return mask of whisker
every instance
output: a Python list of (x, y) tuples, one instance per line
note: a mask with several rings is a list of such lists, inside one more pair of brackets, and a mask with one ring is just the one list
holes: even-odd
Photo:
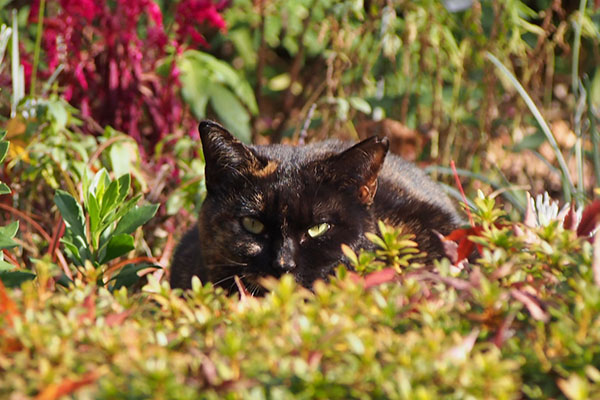
[(228, 275), (225, 277), (213, 283), (214, 286), (219, 285), (219, 284), (224, 282), (230, 279), (235, 279), (233, 278), (237, 275), (235, 274), (231, 274), (233, 275)]
[(249, 264), (244, 264), (240, 263), (238, 264), (224, 263), (220, 264), (218, 263), (216, 264), (207, 264), (207, 267), (211, 267), (209, 268), (216, 267), (220, 268), (223, 267), (229, 267), (233, 268), (233, 267), (237, 268), (240, 267), (244, 267), (248, 265)]

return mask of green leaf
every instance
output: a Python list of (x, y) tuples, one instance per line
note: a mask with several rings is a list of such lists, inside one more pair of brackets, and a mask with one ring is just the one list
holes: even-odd
[(81, 259), (81, 255), (78, 247), (71, 241), (63, 237), (60, 241), (65, 247), (67, 251), (67, 252), (74, 261), (79, 265), (83, 265), (83, 260)]
[(113, 171), (116, 176), (122, 176), (131, 172), (132, 168), (132, 146), (130, 142), (118, 141), (111, 145), (109, 149), (109, 156)]
[(5, 184), (4, 183), (0, 183), (0, 195), (7, 194), (11, 193), (11, 189)]
[(128, 264), (120, 270), (118, 274), (113, 278), (114, 282), (111, 290), (117, 290), (124, 286), (129, 288), (139, 281), (140, 278), (137, 274), (137, 272), (150, 266), (154, 264), (144, 263), (138, 264)]
[(18, 232), (19, 226), (19, 221), (15, 221), (6, 226), (0, 227), (0, 237), (6, 237), (13, 238), (16, 234)]
[(513, 146), (512, 151), (516, 152), (520, 152), (526, 149), (535, 150), (533, 149), (538, 149), (541, 144), (547, 139), (542, 131), (537, 131), (536, 133), (526, 136), (519, 142)]
[(59, 101), (49, 101), (47, 104), (47, 108), (49, 116), (53, 123), (53, 130), (61, 130), (65, 128), (67, 123), (68, 118), (68, 114), (66, 109), (63, 103)]
[(0, 129), (0, 141), (4, 139), (6, 137), (7, 131), (4, 129)]
[(15, 242), (9, 237), (4, 236), (0, 236), (0, 250), (13, 248), (17, 246), (19, 245)]
[(23, 282), (34, 279), (36, 276), (34, 273), (18, 270), (14, 271), (0, 271), (0, 279), (6, 287), (11, 288), (19, 287)]
[(101, 265), (111, 260), (121, 256), (129, 252), (135, 248), (134, 243), (134, 239), (130, 234), (120, 233), (122, 234), (113, 235), (108, 242), (105, 254), (100, 261)]
[(13, 269), (16, 267), (12, 264), (7, 262), (2, 259), (0, 259), (0, 271), (8, 271)]
[(109, 185), (100, 201), (101, 205), (101, 209), (100, 214), (103, 219), (110, 211), (114, 209), (120, 204), (116, 201), (120, 193), (120, 184), (118, 180), (113, 180)]
[(98, 200), (102, 198), (106, 189), (110, 185), (110, 180), (108, 176), (108, 173), (105, 168), (101, 168), (95, 175), (90, 183), (87, 194), (85, 193), (86, 197), (89, 197), (89, 195), (94, 194)]
[(231, 30), (228, 35), (233, 44), (236, 48), (237, 52), (242, 58), (246, 67), (251, 68), (257, 65), (257, 53), (254, 49), (252, 41), (252, 34), (250, 30), (246, 28)]
[(244, 143), (248, 143), (251, 141), (250, 120), (250, 116), (246, 110), (230, 90), (218, 84), (213, 84), (210, 89), (210, 101), (213, 108), (225, 126), (231, 130), (234, 135)]
[(209, 98), (209, 94), (206, 89), (209, 84), (207, 73), (203, 69), (198, 67), (197, 63), (191, 59), (183, 57), (178, 63), (178, 66), (180, 70), (180, 79), (182, 86), (182, 96), (184, 100), (190, 107), (192, 112), (197, 119), (203, 119), (206, 115), (206, 108)]
[(123, 175), (118, 178), (119, 186), (119, 194), (115, 201), (116, 203), (120, 204), (123, 202), (130, 190), (131, 180), (130, 174), (128, 173)]
[(3, 162), (6, 155), (8, 151), (9, 147), (9, 142), (7, 141), (0, 141), (0, 162)]
[(89, 193), (87, 200), (86, 208), (89, 216), (90, 226), (90, 230), (92, 237), (96, 236), (98, 226), (101, 220), (99, 202), (96, 197), (93, 193)]
[(58, 189), (55, 193), (54, 200), (65, 222), (66, 227), (72, 230), (75, 235), (80, 237), (85, 240), (85, 220), (83, 210), (80, 204), (68, 192)]
[(372, 233), (368, 232), (366, 232), (365, 235), (369, 241), (370, 241), (381, 248), (385, 249), (387, 247), (385, 242), (378, 236)]
[[(110, 219), (110, 221), (104, 221), (98, 230), (104, 234), (105, 229), (109, 227), (114, 221), (118, 221), (126, 214), (132, 209), (136, 206), (136, 204), (142, 196), (140, 193), (124, 203)], [(99, 246), (102, 247), (102, 241)]]
[(369, 103), (365, 100), (359, 97), (350, 97), (349, 100), (350, 105), (355, 109), (362, 112), (366, 114), (370, 114), (371, 112), (371, 107)]
[(138, 227), (144, 224), (154, 216), (158, 209), (159, 205), (157, 204), (148, 204), (140, 207), (137, 207), (131, 210), (126, 214), (123, 217), (118, 223), (114, 233), (116, 235), (123, 233), (129, 234), (134, 232)]
[[(209, 77), (205, 84), (207, 86), (211, 84), (220, 84), (228, 86), (243, 103), (247, 106), (251, 113), (255, 114), (259, 111), (253, 91), (249, 83), (238, 74), (238, 72), (227, 63), (207, 53), (194, 50), (189, 50), (184, 53), (183, 59), (191, 60), (198, 74)], [(196, 81), (191, 83), (198, 84)]]

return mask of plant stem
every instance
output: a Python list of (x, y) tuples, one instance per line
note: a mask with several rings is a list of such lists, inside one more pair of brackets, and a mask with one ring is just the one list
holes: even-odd
[[(587, 107), (588, 117), (590, 125), (590, 133), (592, 145), (592, 157), (593, 161), (595, 178), (597, 187), (600, 187), (600, 135), (597, 128), (597, 121), (596, 116), (594, 112), (592, 98), (591, 94), (587, 98)], [(591, 93), (591, 83), (589, 79), (585, 77), (585, 89), (587, 93)]]
[(573, 49), (572, 67), (571, 74), (572, 82), (571, 82), (573, 94), (577, 95), (579, 87), (578, 82), (578, 68), (579, 58), (581, 39), (581, 34), (583, 18), (584, 17), (587, 3), (587, 0), (580, 0), (579, 11), (578, 17), (576, 21), (575, 28), (575, 35)]
[(45, 6), (45, 0), (40, 0), (39, 6), (38, 19), (34, 52), (34, 56), (33, 63), (31, 79), (30, 91), (30, 95), (32, 98), (35, 94), (35, 90), (37, 77), (37, 72), (39, 61), (40, 50), (41, 46), (41, 42), (43, 27), (44, 12)]

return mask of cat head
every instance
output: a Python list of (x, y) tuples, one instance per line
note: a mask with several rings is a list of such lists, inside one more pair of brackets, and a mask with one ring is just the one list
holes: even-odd
[(301, 285), (310, 286), (317, 278), (325, 279), (343, 259), (341, 245), (346, 244), (356, 250), (369, 246), (363, 233), (374, 230), (374, 223), (370, 207), (377, 190), (377, 178), (388, 150), (388, 139), (369, 138), (351, 147), (338, 142), (326, 142), (300, 147), (278, 145), (266, 146), (246, 146), (219, 125), (205, 120), (199, 127), (206, 167), (205, 172), (207, 195), (199, 216), (200, 244), (207, 275), (212, 282), (227, 287), (234, 287), (233, 276), (238, 275), (250, 290), (260, 290), (258, 282), (262, 276), (278, 276), (290, 272)]

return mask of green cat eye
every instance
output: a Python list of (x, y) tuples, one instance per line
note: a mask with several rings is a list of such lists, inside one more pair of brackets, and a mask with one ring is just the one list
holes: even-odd
[(251, 217), (243, 217), (242, 220), (242, 225), (244, 229), (251, 233), (256, 234), (260, 234), (264, 231), (265, 227), (263, 223), (256, 219)]
[(326, 223), (322, 223), (317, 225), (316, 225), (308, 229), (308, 233), (310, 237), (314, 238), (318, 237), (322, 235), (330, 229), (330, 224)]

